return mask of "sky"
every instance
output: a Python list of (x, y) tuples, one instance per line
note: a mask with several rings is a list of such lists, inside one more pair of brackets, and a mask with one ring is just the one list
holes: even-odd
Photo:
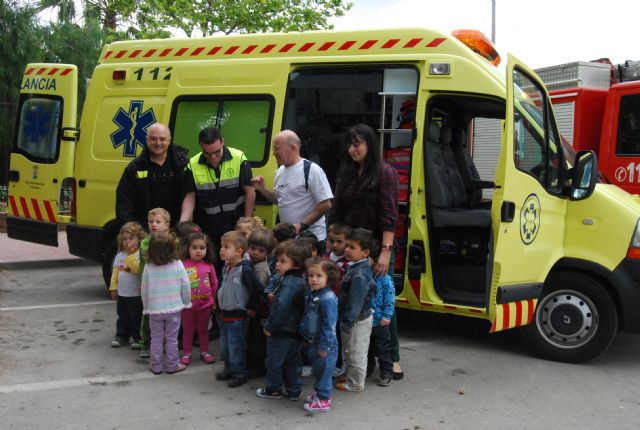
[[(572, 0), (495, 0), (496, 10), (495, 46), (506, 64), (506, 53), (510, 52), (531, 68), (538, 68), (577, 61), (588, 61), (606, 57), (616, 64), (629, 60), (640, 60), (640, 49), (634, 47), (638, 45), (640, 24), (637, 19), (640, 14), (640, 2), (632, 0), (600, 1), (595, 2)], [(351, 0), (353, 6), (346, 16), (332, 19), (335, 30), (350, 30), (370, 28), (419, 27), (436, 29), (448, 34), (457, 29), (472, 29), (481, 31), (491, 39), (492, 0)]]

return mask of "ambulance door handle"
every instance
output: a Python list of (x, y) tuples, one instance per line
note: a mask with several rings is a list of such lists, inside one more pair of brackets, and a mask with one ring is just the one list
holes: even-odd
[(514, 220), (515, 212), (515, 203), (510, 201), (503, 201), (501, 208), (501, 221), (504, 222), (511, 222)]
[(80, 179), (78, 182), (79, 187), (82, 188), (86, 187), (86, 180), (84, 179)]

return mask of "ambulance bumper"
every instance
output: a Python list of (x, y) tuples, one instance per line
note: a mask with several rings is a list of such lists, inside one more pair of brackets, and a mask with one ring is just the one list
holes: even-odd
[(625, 258), (611, 274), (609, 279), (616, 289), (620, 298), (620, 304), (622, 311), (623, 329), (628, 332), (635, 333), (640, 333), (640, 260)]
[(22, 218), (9, 215), (7, 218), (7, 234), (9, 238), (40, 244), (51, 246), (58, 247), (58, 224), (56, 223), (35, 220), (26, 218)]

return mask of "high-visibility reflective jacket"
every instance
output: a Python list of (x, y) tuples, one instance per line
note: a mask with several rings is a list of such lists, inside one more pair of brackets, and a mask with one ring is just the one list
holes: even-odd
[(217, 238), (227, 231), (235, 229), (236, 220), (244, 214), (245, 193), (243, 187), (250, 184), (251, 172), (247, 159), (242, 151), (224, 146), (222, 162), (217, 170), (209, 165), (204, 155), (200, 153), (190, 159), (188, 169), (192, 174), (196, 197), (196, 207), (194, 213), (194, 221), (208, 234), (213, 238)]

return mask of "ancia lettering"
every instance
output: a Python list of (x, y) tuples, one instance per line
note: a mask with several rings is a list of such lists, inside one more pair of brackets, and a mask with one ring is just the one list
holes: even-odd
[(26, 78), (21, 88), (23, 90), (27, 89), (28, 90), (37, 90), (56, 91), (56, 79), (54, 78), (51, 79), (47, 78)]

